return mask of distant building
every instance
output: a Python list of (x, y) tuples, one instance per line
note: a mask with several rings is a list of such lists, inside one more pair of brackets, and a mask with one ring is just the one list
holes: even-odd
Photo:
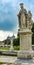
[(8, 40), (12, 41), (10, 42), (13, 43), (13, 41), (15, 38), (14, 34), (12, 37), (8, 36), (7, 39)]
[(11, 46), (9, 45), (13, 44), (13, 41), (15, 38), (14, 34), (12, 37), (8, 36), (6, 40), (2, 41), (0, 41), (0, 47)]
[(4, 41), (0, 41), (0, 47), (4, 47)]
[(12, 37), (8, 36), (7, 39), (10, 40), (15, 39), (14, 33)]
[(9, 35), (5, 41), (5, 45), (9, 45), (10, 46), (13, 42), (13, 41), (15, 38), (14, 34), (11, 38)]

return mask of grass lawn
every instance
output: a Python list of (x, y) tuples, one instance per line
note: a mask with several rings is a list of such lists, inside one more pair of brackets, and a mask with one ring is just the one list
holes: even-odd
[(14, 46), (14, 50), (19, 50), (20, 48), (20, 46)]
[(0, 48), (0, 50), (9, 50), (11, 48), (7, 47), (2, 48), (4, 47)]
[[(0, 47), (0, 50), (10, 50), (10, 47)], [(14, 50), (19, 50), (19, 46), (13, 46)]]

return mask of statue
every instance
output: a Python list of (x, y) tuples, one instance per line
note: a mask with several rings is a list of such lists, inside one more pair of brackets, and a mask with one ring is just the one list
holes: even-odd
[(21, 3), (20, 6), (21, 9), (18, 15), (19, 25), (20, 29), (22, 29), (26, 28), (26, 21), (25, 23), (26, 19), (26, 16), (27, 12), (25, 8), (24, 10), (23, 3)]
[(32, 25), (33, 23), (32, 19), (32, 15), (30, 11), (28, 11), (27, 20), (27, 28), (32, 29)]
[(22, 4), (21, 2), (20, 7), (21, 8), (19, 14), (18, 15), (19, 25), (20, 29), (26, 29), (24, 28), (28, 29), (32, 29), (32, 25), (33, 23), (32, 19), (32, 15), (30, 11), (27, 12), (25, 8), (24, 10), (23, 3)]

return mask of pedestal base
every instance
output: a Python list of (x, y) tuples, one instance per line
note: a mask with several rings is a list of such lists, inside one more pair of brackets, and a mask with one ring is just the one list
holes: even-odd
[(19, 51), (17, 57), (20, 59), (24, 59), (22, 58), (26, 59), (30, 59), (33, 58), (33, 51)]
[(15, 65), (34, 65), (34, 59), (28, 59), (30, 60), (26, 59), (18, 59), (15, 61), (16, 62), (12, 64)]

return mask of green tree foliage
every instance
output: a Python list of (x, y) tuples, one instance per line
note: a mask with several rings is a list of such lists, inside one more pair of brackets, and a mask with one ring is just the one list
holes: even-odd
[(34, 34), (32, 34), (32, 44), (34, 44)]
[(34, 24), (33, 22), (32, 31), (34, 34)]
[(13, 41), (13, 46), (19, 46), (19, 38), (15, 38)]
[(16, 37), (13, 41), (13, 45), (15, 46), (19, 46), (20, 45), (19, 40), (20, 42), (19, 37), (19, 32), (17, 35), (17, 39)]
[(32, 36), (32, 44), (34, 44), (34, 24), (33, 22), (32, 33), (33, 33)]

